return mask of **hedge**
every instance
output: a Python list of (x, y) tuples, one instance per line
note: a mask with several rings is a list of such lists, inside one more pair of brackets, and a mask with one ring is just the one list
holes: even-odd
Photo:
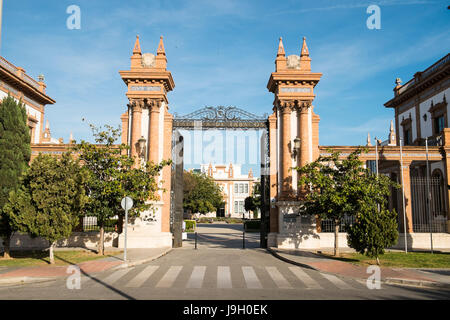
[(259, 231), (261, 227), (261, 220), (257, 219), (258, 220), (254, 219), (256, 220), (248, 220), (244, 222), (244, 230), (247, 231)]

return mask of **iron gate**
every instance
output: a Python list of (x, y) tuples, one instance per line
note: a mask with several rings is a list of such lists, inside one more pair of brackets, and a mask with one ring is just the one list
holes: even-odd
[(447, 212), (446, 207), (445, 190), (443, 182), (441, 177), (433, 177), (429, 179), (429, 188), (431, 199), (431, 220), (430, 217), (427, 195), (427, 177), (411, 177), (411, 194), (412, 208), (413, 228), (413, 232), (430, 232), (430, 219), (431, 221), (431, 232), (446, 232)]

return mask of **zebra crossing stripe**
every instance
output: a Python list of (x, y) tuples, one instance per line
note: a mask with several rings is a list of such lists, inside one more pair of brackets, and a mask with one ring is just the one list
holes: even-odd
[(278, 270), (276, 267), (266, 267), (266, 270), (270, 276), (277, 286), (278, 288), (283, 289), (292, 289), (292, 287), (289, 283)]
[(130, 281), (126, 284), (126, 287), (134, 287), (136, 288), (141, 286), (159, 267), (160, 266), (156, 266), (150, 265), (152, 266), (148, 266)]
[(252, 289), (260, 289), (263, 287), (262, 286), (253, 268), (248, 266), (244, 266), (243, 265), (242, 270), (247, 287), (247, 288)]
[(230, 271), (230, 267), (226, 266), (219, 266), (217, 270), (217, 287), (220, 288), (232, 288), (231, 275)]
[(204, 276), (206, 271), (206, 266), (195, 266), (186, 287), (189, 288), (201, 288), (203, 283)]
[(331, 282), (337, 287), (340, 289), (353, 289), (353, 288), (342, 280), (335, 276), (330, 274), (320, 273), (321, 275)]
[(300, 281), (304, 283), (307, 289), (323, 289), (319, 284), (302, 269), (299, 267), (289, 267), (289, 269)]
[(178, 276), (183, 267), (181, 266), (173, 266), (169, 268), (169, 269), (160, 280), (156, 286), (158, 288), (167, 288), (171, 287)]
[(122, 269), (117, 271), (110, 275), (101, 282), (103, 282), (109, 285), (111, 285), (113, 284), (129, 272), (132, 268), (125, 268), (127, 269)]

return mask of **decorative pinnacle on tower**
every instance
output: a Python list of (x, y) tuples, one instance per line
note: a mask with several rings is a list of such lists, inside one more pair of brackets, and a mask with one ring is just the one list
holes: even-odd
[(367, 141), (366, 146), (372, 146), (371, 142), (370, 133), (368, 133), (367, 136)]
[(300, 59), (300, 69), (306, 71), (311, 71), (311, 59), (309, 56), (309, 50), (306, 43), (306, 39), (307, 38), (303, 37), (303, 42), (301, 50)]
[(286, 69), (287, 65), (287, 60), (285, 54), (284, 46), (283, 45), (282, 39), (280, 36), (279, 41), (278, 49), (277, 56), (277, 57), (275, 61), (276, 69), (276, 71)]
[(389, 145), (396, 145), (396, 134), (395, 134), (393, 121), (391, 120), (390, 124), (389, 141)]

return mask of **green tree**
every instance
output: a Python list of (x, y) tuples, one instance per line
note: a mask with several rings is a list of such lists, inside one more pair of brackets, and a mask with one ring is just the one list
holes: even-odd
[(20, 186), (20, 179), (22, 175), (28, 167), (31, 155), (30, 140), (30, 135), (27, 123), (27, 117), (25, 108), (23, 104), (14, 100), (11, 96), (5, 97), (0, 105), (0, 201), (0, 236), (3, 240), (4, 246), (4, 258), (10, 258), (10, 241), (11, 237), (16, 230), (12, 224), (8, 216), (3, 210), (3, 208), (7, 202), (11, 191), (17, 191)]
[(392, 182), (389, 177), (382, 175), (377, 176), (368, 171), (361, 176), (359, 181), (361, 182), (357, 191), (358, 199), (355, 223), (348, 227), (347, 241), (349, 246), (353, 248), (358, 252), (372, 258), (375, 257), (378, 265), (380, 255), (384, 254), (384, 249), (393, 245), (397, 242), (398, 236), (398, 232), (397, 213), (393, 210), (386, 209), (387, 203), (387, 198), (391, 191), (391, 187), (399, 188), (400, 186)]
[(50, 263), (54, 263), (53, 249), (57, 241), (69, 237), (78, 222), (78, 218), (87, 199), (84, 190), (85, 175), (78, 162), (72, 159), (70, 153), (65, 153), (60, 160), (53, 156), (40, 154), (32, 163), (23, 180), (23, 184), (17, 192), (11, 192), (9, 202), (5, 205), (5, 209), (14, 226), (20, 231), (27, 233), (33, 237), (41, 237), (48, 240), (50, 245), (49, 251)]
[[(367, 152), (367, 149), (360, 147), (351, 153), (348, 157), (341, 159), (339, 152), (334, 152), (330, 149), (331, 155), (321, 156), (315, 161), (300, 168), (295, 168), (298, 172), (300, 176), (299, 181), (299, 187), (304, 190), (311, 189), (306, 194), (304, 205), (301, 209), (301, 213), (307, 214), (316, 215), (323, 219), (331, 219), (335, 224), (335, 228), (334, 255), (339, 255), (339, 243), (338, 239), (340, 223), (345, 216), (355, 216), (361, 209), (361, 201), (365, 195), (363, 194), (364, 190), (373, 179), (375, 179), (374, 175), (368, 174), (368, 169), (363, 168), (363, 163), (359, 158), (362, 152)], [(373, 184), (375, 189), (377, 185)], [(373, 192), (379, 192), (378, 189)]]
[(203, 173), (184, 171), (183, 176), (183, 181), (184, 187), (183, 191), (184, 195), (183, 202), (183, 208), (193, 213), (205, 214), (209, 212), (217, 211), (223, 204), (223, 195), (220, 186), (210, 177)]
[(171, 160), (163, 161), (159, 164), (147, 163), (140, 165), (135, 165), (135, 159), (127, 155), (128, 146), (124, 144), (118, 145), (114, 143), (120, 138), (121, 129), (107, 125), (103, 128), (90, 125), (96, 145), (83, 140), (74, 146), (74, 150), (79, 154), (80, 159), (88, 173), (86, 188), (89, 200), (85, 207), (88, 215), (96, 217), (100, 230), (100, 239), (98, 245), (98, 253), (104, 255), (104, 231), (105, 223), (114, 216), (119, 215), (119, 225), (121, 230), (124, 213), (120, 206), (121, 199), (125, 196), (130, 196), (134, 203), (133, 207), (129, 212), (130, 218), (136, 217), (141, 211), (152, 209), (152, 205), (149, 201), (158, 199), (157, 191), (160, 190), (157, 179), (163, 167), (170, 164)]

